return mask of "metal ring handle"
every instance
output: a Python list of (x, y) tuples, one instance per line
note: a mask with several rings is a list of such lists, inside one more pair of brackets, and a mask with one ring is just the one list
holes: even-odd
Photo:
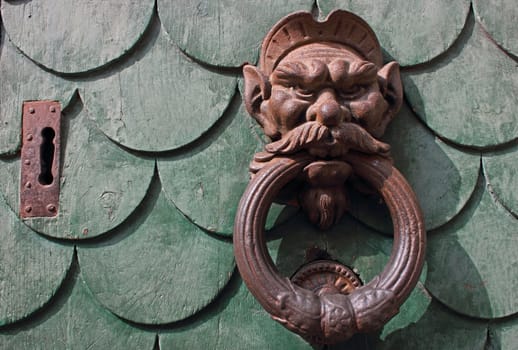
[(317, 295), (292, 283), (288, 278), (280, 276), (267, 250), (264, 234), (264, 226), (268, 210), (277, 193), (300, 173), (304, 167), (312, 161), (312, 157), (304, 156), (278, 158), (276, 162), (267, 165), (251, 180), (240, 201), (234, 228), (234, 247), (237, 266), (245, 283), (253, 295), (270, 315), (286, 327), (313, 343), (334, 343), (348, 339), (355, 333), (372, 331), (378, 329), (394, 316), (415, 286), (423, 266), (426, 241), (426, 237), (422, 215), (411, 187), (397, 169), (387, 160), (381, 157), (357, 155), (346, 155), (346, 160), (352, 167), (356, 175), (364, 179), (382, 195), (390, 211), (394, 228), (394, 243), (390, 259), (382, 272), (367, 284), (355, 290), (350, 295), (332, 294)]

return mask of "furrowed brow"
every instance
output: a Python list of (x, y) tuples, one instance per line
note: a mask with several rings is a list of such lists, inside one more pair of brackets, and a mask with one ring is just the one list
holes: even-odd
[(279, 65), (272, 74), (271, 79), (272, 84), (276, 84), (287, 85), (295, 83), (296, 84), (303, 82), (308, 72), (308, 67), (304, 63), (300, 62), (290, 62)]
[(358, 62), (354, 62), (350, 64), (348, 72), (349, 77), (354, 80), (355, 84), (366, 84), (371, 83), (377, 79), (377, 69), (376, 65), (370, 62), (366, 61), (362, 61)]
[(309, 62), (303, 62), (299, 61), (295, 62), (288, 62), (278, 66), (272, 75), (272, 84), (280, 84), (285, 86), (294, 85), (299, 85), (309, 87), (317, 85), (322, 83), (328, 79), (329, 72), (325, 63), (319, 60), (312, 60)]

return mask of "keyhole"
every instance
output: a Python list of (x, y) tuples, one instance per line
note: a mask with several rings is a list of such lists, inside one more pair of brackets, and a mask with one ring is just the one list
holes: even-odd
[(42, 130), (41, 134), (42, 138), (42, 142), (40, 146), (40, 163), (41, 169), (40, 174), (38, 179), (41, 185), (50, 185), (53, 181), (52, 168), (54, 157), (55, 148), (54, 144), (55, 132), (51, 127), (47, 127)]

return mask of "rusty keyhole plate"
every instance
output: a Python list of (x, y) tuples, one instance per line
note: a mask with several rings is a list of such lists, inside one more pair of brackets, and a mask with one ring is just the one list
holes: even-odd
[(61, 109), (59, 102), (55, 101), (29, 101), (23, 103), (21, 165), (20, 190), (20, 214), (21, 218), (40, 217), (52, 217), (58, 215), (58, 210), (60, 186), (59, 176), (60, 144), (60, 131)]

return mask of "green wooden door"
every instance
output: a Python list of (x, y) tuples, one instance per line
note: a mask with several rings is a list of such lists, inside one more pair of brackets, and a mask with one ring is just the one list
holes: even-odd
[[(242, 108), (240, 65), (255, 62), (262, 37), (279, 18), (296, 10), (307, 10), (322, 18), (334, 8), (345, 8), (363, 17), (376, 30), (387, 60), (395, 59), (401, 63), (406, 102), (384, 137), (392, 146), (396, 164), (415, 189), (424, 212), (429, 240), (426, 267), (416, 288), (397, 316), (377, 334), (359, 335), (347, 343), (325, 349), (518, 349), (518, 97), (518, 9), (512, 0), (365, 1), (341, 0), (240, 1), (98, 0), (1, 0), (0, 94), (0, 349), (313, 349), (309, 344), (271, 320), (248, 292), (235, 267), (232, 243), (232, 227), (237, 204), (248, 180), (248, 164), (253, 154), (264, 146), (263, 133)], [(307, 251), (316, 246), (354, 269), (363, 281), (371, 280), (387, 262), (392, 246), (390, 218), (379, 198), (355, 194), (350, 214), (329, 232), (318, 232), (296, 210), (278, 205), (272, 207), (268, 220), (270, 253), (282, 274), (289, 276), (305, 262)], [(59, 215), (53, 218), (19, 219), (21, 107), (25, 100), (59, 100), (62, 106), (62, 155)]]

